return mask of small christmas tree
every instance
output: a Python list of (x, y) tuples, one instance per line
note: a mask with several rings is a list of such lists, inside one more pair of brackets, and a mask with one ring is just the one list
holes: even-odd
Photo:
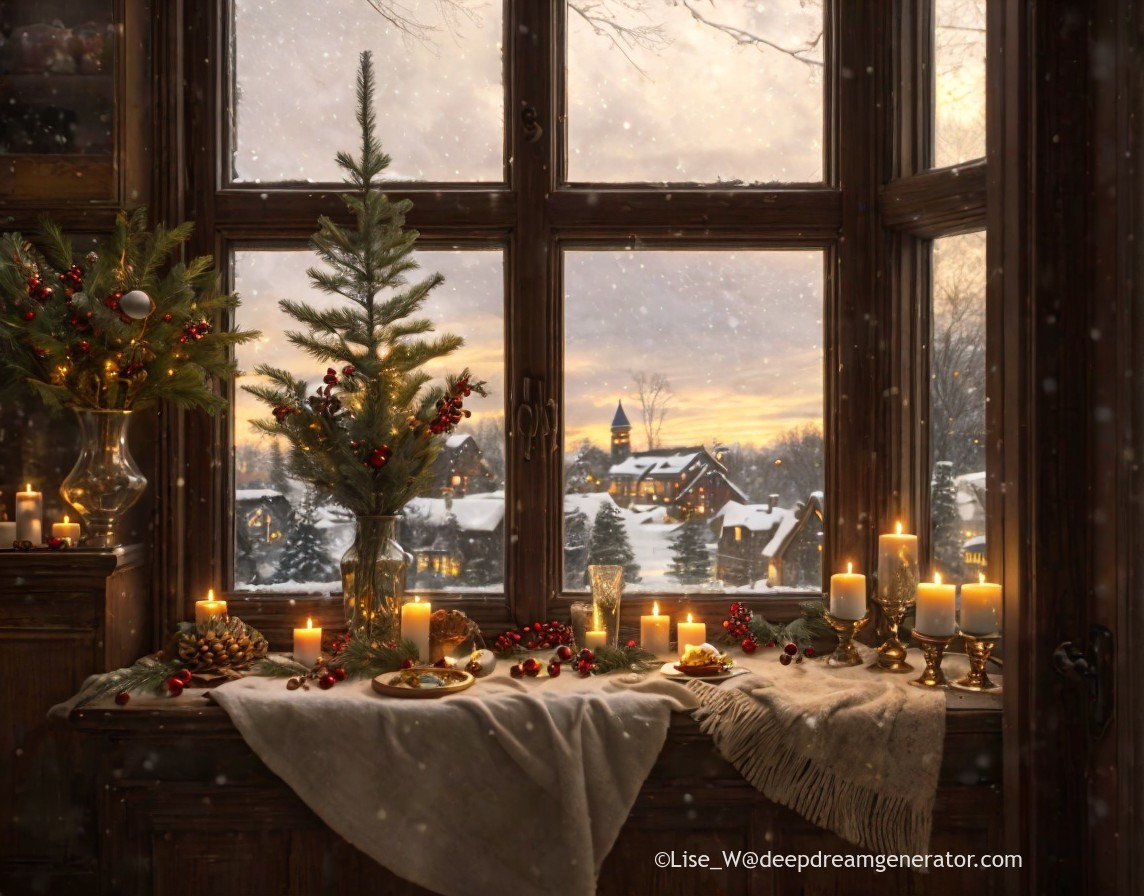
[(602, 503), (595, 517), (588, 552), (588, 565), (615, 565), (622, 566), (624, 570), (624, 580), (629, 583), (639, 582), (639, 564), (635, 562), (633, 549), (628, 538), (624, 522), (617, 507), (610, 500)]
[(308, 491), (286, 537), (281, 561), (274, 580), (278, 582), (313, 583), (323, 583), (337, 580), (340, 575), (339, 567), (330, 556), (322, 531), (316, 526), (317, 516), (313, 492)]
[(587, 557), (589, 538), (589, 522), (587, 517), (580, 509), (564, 516), (564, 586), (569, 589), (581, 589), (587, 580)]
[(671, 547), (673, 559), (669, 569), (669, 574), (682, 584), (697, 584), (709, 580), (711, 559), (708, 544), (709, 531), (701, 519), (693, 517), (681, 525), (671, 539)]
[(947, 461), (939, 461), (934, 464), (934, 474), (931, 484), (931, 510), (934, 563), (946, 577), (958, 578), (964, 575), (963, 541), (960, 529), (960, 520), (956, 503), (956, 482), (953, 475), (953, 464)]
[(286, 461), (278, 439), (271, 439), (269, 453), (269, 479), (271, 488), (285, 496), (289, 497), (289, 478), (286, 465)]
[(287, 340), (327, 366), (322, 385), (315, 392), (288, 371), (263, 364), (255, 369), (269, 383), (243, 387), (271, 407), (274, 418), (253, 424), (268, 435), (285, 437), (291, 445), (290, 466), (293, 474), (357, 516), (394, 516), (409, 500), (432, 487), (432, 466), (442, 447), (443, 435), (470, 414), (463, 401), (473, 392), (484, 395), (483, 383), (473, 380), (467, 370), (432, 388), (424, 365), (454, 353), (464, 341), (451, 333), (428, 339), (434, 324), (418, 315), (430, 292), (444, 280), (438, 273), (411, 284), (406, 278), (419, 267), (412, 257), (419, 234), (404, 225), (410, 201), (390, 202), (377, 183), (390, 161), (375, 138), (374, 81), (371, 53), (361, 53), (357, 85), (357, 120), (362, 133), (359, 159), (341, 151), (336, 158), (351, 188), (343, 197), (355, 224), (344, 228), (323, 215), (311, 244), (327, 268), (307, 271), (314, 287), (346, 301), (321, 309), (302, 301), (282, 300), (278, 306), (303, 329), (286, 333)]

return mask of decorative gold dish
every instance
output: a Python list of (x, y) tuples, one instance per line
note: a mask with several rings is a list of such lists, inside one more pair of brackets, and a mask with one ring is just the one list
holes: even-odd
[(372, 679), (372, 689), (382, 695), (410, 699), (431, 699), (462, 691), (470, 687), (475, 681), (475, 677), (467, 672), (457, 669), (428, 666), (419, 666), (393, 673), (385, 673)]

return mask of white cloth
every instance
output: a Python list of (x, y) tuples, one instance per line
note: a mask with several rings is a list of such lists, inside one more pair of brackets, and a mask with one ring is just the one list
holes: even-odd
[[(908, 674), (878, 674), (863, 666), (830, 669), (822, 660), (781, 666), (773, 649), (736, 662), (751, 671), (716, 688), (697, 680), (687, 685), (703, 706), (696, 715), (722, 755), (768, 798), (796, 811), (810, 821), (876, 853), (926, 854), (944, 743), (946, 692), (908, 685), (925, 666), (919, 651), (908, 654), (915, 671)], [(947, 656), (942, 668), (951, 680), (967, 668), (964, 656)], [(859, 647), (868, 663), (873, 651)]]
[(346, 681), (329, 690), (287, 691), (284, 679), (250, 678), (226, 684), (212, 692), (252, 749), (332, 830), (397, 875), (446, 896), (479, 892), (536, 893), (554, 889), (577, 896), (594, 894), (597, 875), (663, 745), (673, 711), (694, 709), (697, 703), (687, 688), (654, 672), (641, 676), (619, 673), (585, 681), (568, 670), (556, 679), (512, 680), (503, 660), (492, 675), (460, 694), (427, 700), (405, 700), (374, 694), (368, 681)]

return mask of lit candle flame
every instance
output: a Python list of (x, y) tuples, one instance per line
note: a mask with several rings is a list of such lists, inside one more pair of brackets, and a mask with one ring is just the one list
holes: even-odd
[(985, 584), (986, 578), (985, 580), (985, 576), (983, 572), (979, 572), (979, 584)]
[(65, 514), (63, 522), (65, 523), (63, 524), (68, 524), (70, 523), (70, 519), (68, 515), (66, 514)]
[(852, 562), (848, 562), (847, 567), (847, 574), (852, 574), (852, 569), (853, 565)]
[(30, 482), (26, 482), (26, 492), (27, 492), (31, 493), (32, 489)]
[(900, 521), (896, 523), (896, 533), (897, 535), (901, 535), (903, 530), (902, 529), (902, 525)]
[(688, 623), (692, 623), (692, 615), (690, 612), (687, 617), (687, 621)]
[(420, 599), (419, 596), (415, 596), (415, 603), (419, 603)]
[(934, 577), (934, 583), (938, 585), (942, 584), (941, 574), (939, 572), (935, 572)]
[(213, 588), (208, 589), (208, 593), (207, 598), (208, 601), (213, 601), (215, 598)]
[(312, 618), (308, 616), (307, 621), (307, 629), (312, 629), (313, 627), (312, 622)]
[(658, 603), (657, 601), (653, 603), (653, 615), (655, 616), (659, 616)]

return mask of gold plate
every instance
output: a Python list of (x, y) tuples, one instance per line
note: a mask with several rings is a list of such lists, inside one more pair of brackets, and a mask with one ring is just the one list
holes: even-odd
[[(475, 681), (474, 676), (462, 670), (450, 668), (446, 669), (428, 666), (421, 666), (406, 670), (382, 674), (373, 678), (372, 689), (383, 695), (411, 699), (429, 699), (460, 692), (470, 687)], [(448, 682), (444, 685), (435, 687), (416, 687), (406, 683), (412, 675), (433, 674)]]

